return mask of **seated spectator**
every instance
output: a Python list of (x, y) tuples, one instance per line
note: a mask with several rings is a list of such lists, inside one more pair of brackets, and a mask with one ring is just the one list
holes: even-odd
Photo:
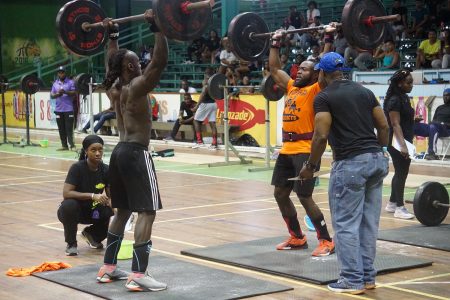
[(310, 1), (307, 5), (308, 8), (306, 12), (306, 21), (308, 26), (309, 26), (314, 23), (315, 19), (315, 17), (319, 16), (320, 18), (320, 12), (318, 8), (317, 7), (317, 3), (314, 1)]
[(209, 34), (209, 38), (205, 40), (202, 53), (201, 55), (202, 57), (202, 62), (205, 63), (215, 64), (217, 63), (216, 58), (217, 55), (221, 46), (221, 40), (218, 35), (217, 31), (213, 30), (211, 30)]
[(289, 7), (289, 11), (288, 20), (289, 24), (296, 28), (296, 29), (301, 28), (304, 26), (305, 22), (303, 15), (299, 12), (297, 11), (297, 7), (294, 5), (293, 5)]
[(425, 158), (429, 160), (436, 160), (440, 158), (436, 155), (437, 147), (436, 147), (438, 138), (450, 136), (450, 87), (444, 90), (443, 96), (444, 104), (439, 106), (436, 110), (434, 114), (432, 122), (430, 124), (420, 123), (416, 123), (414, 127), (414, 134), (418, 136), (428, 137), (428, 153)]
[[(317, 30), (312, 32), (311, 31), (312, 38), (316, 41), (322, 40), (321, 39), (324, 33), (324, 30)], [(315, 27), (322, 26), (325, 24), (321, 23), (321, 18), (320, 16), (316, 16), (315, 18), (314, 16), (314, 22), (308, 27)]]
[(185, 63), (201, 63), (202, 54), (203, 48), (205, 41), (203, 37), (201, 37), (194, 40), (193, 41), (191, 45), (187, 47), (187, 59)]
[(415, 11), (413, 11), (411, 15), (413, 20), (412, 26), (411, 28), (407, 30), (407, 33), (418, 39), (423, 38), (424, 33), (428, 31), (429, 29), (429, 12), (424, 6), (423, 0), (416, 0), (416, 7)]
[(370, 68), (367, 67), (373, 63), (373, 57), (371, 52), (369, 51), (359, 51), (354, 48), (350, 46), (346, 48), (344, 58), (345, 56), (345, 61), (347, 62), (348, 66), (353, 66), (357, 68), (358, 70), (362, 71), (366, 71)]
[(376, 54), (375, 52), (374, 58), (382, 60), (382, 66), (378, 69), (382, 71), (384, 70), (388, 70), (397, 69), (399, 66), (400, 57), (398, 52), (395, 49), (395, 44), (393, 40), (387, 40), (384, 44), (384, 45), (378, 48)]
[[(299, 34), (295, 33), (293, 34), (287, 34), (281, 42), (281, 47), (285, 48), (284, 52), (289, 53), (291, 48), (291, 47), (295, 47), (300, 40), (300, 38)], [(283, 29), (287, 31), (295, 30), (295, 27), (289, 23), (288, 18), (287, 18), (283, 20), (283, 23), (280, 29)]]
[[(116, 118), (116, 114), (113, 107), (111, 107), (93, 116), (94, 122), (98, 121), (96, 125), (94, 127), (94, 132), (97, 133), (99, 129), (101, 129), (105, 121)], [(88, 121), (81, 131), (81, 132), (86, 133), (87, 133), (87, 131), (90, 127), (90, 120), (88, 120)]]
[(416, 65), (416, 69), (425, 68), (441, 68), (441, 41), (437, 39), (436, 31), (430, 30), (428, 34), (428, 39), (421, 42), (417, 52)]
[(404, 6), (402, 6), (401, 0), (394, 0), (393, 2), (393, 6), (391, 12), (392, 16), (393, 15), (399, 14), (401, 16), (401, 20), (397, 21), (394, 21), (392, 24), (393, 29), (396, 35), (396, 41), (405, 37), (405, 31), (408, 27), (407, 18), (407, 8)]
[(239, 85), (245, 86), (247, 87), (241, 87), (240, 89), (240, 93), (245, 94), (253, 94), (254, 92), (255, 91), (253, 86), (251, 86), (251, 84), (250, 80), (248, 76), (244, 76), (242, 79), (242, 80)]
[(263, 64), (262, 73), (262, 78), (264, 78), (270, 75), (269, 61), (267, 60), (265, 60)]
[(197, 93), (197, 91), (194, 87), (190, 86), (190, 82), (188, 80), (184, 79), (181, 82), (181, 90), (180, 88), (179, 93), (188, 93), (190, 94)]
[(428, 10), (429, 14), (429, 28), (437, 28), (441, 25), (439, 21), (439, 14), (441, 3), (445, 0), (427, 0), (426, 2), (426, 6)]
[(225, 37), (222, 41), (223, 49), (220, 53), (220, 64), (219, 71), (217, 72), (224, 74), (227, 72), (227, 68), (231, 68), (234, 72), (234, 68), (239, 64), (238, 60), (232, 51), (231, 52), (230, 46), (227, 39)]
[(152, 121), (157, 121), (159, 118), (159, 105), (156, 99), (153, 95), (149, 93), (147, 96), (148, 103), (149, 103), (152, 114)]
[(313, 47), (311, 48), (312, 52), (307, 58), (307, 60), (317, 62), (319, 62), (320, 58), (319, 56), (320, 54), (320, 49), (319, 45), (316, 44), (311, 46)]
[(57, 212), (58, 218), (63, 225), (64, 231), (65, 241), (67, 245), (65, 252), (66, 256), (74, 256), (78, 255), (77, 244), (77, 230), (78, 224), (92, 224), (81, 231), (81, 237), (86, 241), (90, 248), (97, 249), (103, 249), (102, 241), (106, 238), (107, 234), (110, 217), (114, 214), (111, 208), (111, 203), (109, 195), (108, 166), (102, 162), (104, 141), (98, 136), (94, 135), (89, 135), (84, 138), (78, 162), (74, 163), (69, 170), (63, 188), (63, 200)]
[(443, 37), (441, 42), (442, 60), (442, 68), (445, 69), (449, 68), (450, 66), (450, 29), (445, 29), (443, 32)]
[(174, 124), (173, 128), (169, 136), (164, 139), (167, 140), (174, 140), (178, 132), (181, 125), (192, 125), (193, 131), (195, 136), (194, 117), (195, 109), (197, 102), (192, 100), (191, 94), (186, 93), (183, 95), (184, 99), (182, 103), (181, 101), (178, 117)]
[(334, 52), (336, 52), (340, 54), (340, 55), (344, 57), (345, 53), (345, 50), (348, 46), (348, 44), (342, 30), (342, 28), (337, 28), (333, 44), (334, 50)]
[(288, 75), (290, 72), (290, 70), (292, 66), (292, 63), (289, 62), (289, 55), (286, 53), (284, 53), (280, 55), (281, 69), (287, 73)]

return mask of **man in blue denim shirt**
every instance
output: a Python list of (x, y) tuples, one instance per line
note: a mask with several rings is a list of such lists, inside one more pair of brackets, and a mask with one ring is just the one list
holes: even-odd
[[(316, 69), (320, 70), (319, 82), (324, 89), (316, 96), (314, 104), (315, 116), (315, 127), (310, 157), (300, 172), (300, 178), (313, 178), (313, 173), (326, 147), (328, 138), (333, 151), (333, 161), (329, 187), (329, 202), (335, 235), (334, 239), (340, 271), (340, 279), (335, 283), (328, 284), (328, 288), (335, 292), (358, 294), (364, 293), (365, 289), (374, 289), (376, 272), (373, 265), (376, 253), (376, 244), (381, 208), (383, 178), (387, 175), (389, 159), (387, 155), (388, 133), (388, 124), (382, 109), (371, 91), (354, 82), (344, 79), (343, 72), (345, 60), (339, 53), (331, 52), (324, 55)], [(376, 127), (377, 133), (373, 133)]]

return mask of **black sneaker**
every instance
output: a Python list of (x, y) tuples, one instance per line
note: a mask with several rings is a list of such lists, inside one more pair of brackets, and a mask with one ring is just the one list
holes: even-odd
[(75, 243), (73, 244), (67, 244), (66, 251), (65, 249), (66, 256), (76, 256), (78, 255), (77, 244)]
[(440, 159), (436, 154), (432, 153), (433, 154), (427, 154), (425, 157), (426, 160), (438, 160)]
[(100, 242), (95, 241), (91, 234), (83, 230), (81, 233), (82, 237), (92, 249), (101, 249), (103, 248), (103, 244)]

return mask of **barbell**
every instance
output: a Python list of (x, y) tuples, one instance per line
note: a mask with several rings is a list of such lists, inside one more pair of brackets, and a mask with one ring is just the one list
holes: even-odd
[[(363, 50), (369, 50), (374, 49), (383, 42), (386, 32), (385, 24), (400, 19), (401, 15), (386, 15), (386, 11), (382, 3), (378, 0), (348, 0), (344, 6), (341, 18), (341, 23), (337, 23), (335, 27), (341, 27), (348, 43), (355, 48)], [(269, 48), (269, 39), (274, 33), (269, 31), (268, 26), (262, 17), (252, 12), (245, 12), (234, 17), (230, 23), (228, 31), (228, 38), (231, 50), (239, 58), (246, 61), (253, 61), (266, 54)], [(323, 25), (319, 26), (299, 29), (287, 30), (285, 34), (302, 33), (326, 29), (332, 25)]]
[(418, 221), (424, 225), (429, 226), (438, 226), (447, 216), (450, 205), (449, 202), (449, 195), (444, 185), (437, 182), (426, 182), (417, 189), (413, 200), (405, 200), (406, 203), (413, 204), (414, 213)]
[[(35, 93), (39, 91), (42, 84), (41, 80), (37, 76), (33, 74), (28, 74), (30, 75), (26, 75), (22, 76), (20, 81), (18, 84), (23, 92), (30, 95)], [(8, 87), (12, 85), (13, 84), (9, 83), (7, 77), (0, 75), (0, 93), (4, 93), (7, 91)]]
[[(65, 48), (76, 55), (85, 56), (93, 55), (102, 51), (106, 42), (106, 31), (101, 22), (106, 18), (106, 14), (100, 6), (89, 0), (74, 0), (65, 4), (58, 13), (56, 19), (56, 26), (59, 41)], [(216, 3), (212, 0), (196, 1), (194, 2), (182, 0), (152, 0), (152, 9), (155, 16), (155, 21), (159, 29), (167, 38), (182, 41), (186, 41), (193, 40), (201, 36), (212, 20), (212, 6)], [(118, 24), (145, 19), (145, 14), (142, 14), (115, 19), (111, 21)]]
[(268, 76), (263, 79), (260, 86), (238, 86), (227, 85), (226, 81), (227, 79), (225, 75), (221, 73), (217, 73), (212, 76), (208, 79), (208, 92), (211, 98), (216, 99), (224, 99), (224, 88), (232, 88), (249, 87), (258, 88), (267, 100), (272, 101), (278, 101), (283, 97), (284, 93), (276, 84), (271, 75)]

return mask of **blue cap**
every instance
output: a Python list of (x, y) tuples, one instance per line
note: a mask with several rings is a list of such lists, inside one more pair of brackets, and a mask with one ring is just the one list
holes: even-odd
[(345, 59), (339, 54), (335, 52), (327, 52), (321, 59), (319, 63), (315, 66), (314, 70), (322, 70), (325, 72), (329, 73), (337, 71), (346, 71), (350, 70), (350, 68), (346, 68), (344, 67), (345, 63)]
[(63, 66), (59, 66), (57, 70), (57, 72), (65, 72), (65, 67)]
[(444, 93), (450, 93), (450, 88), (448, 88), (444, 90)]

